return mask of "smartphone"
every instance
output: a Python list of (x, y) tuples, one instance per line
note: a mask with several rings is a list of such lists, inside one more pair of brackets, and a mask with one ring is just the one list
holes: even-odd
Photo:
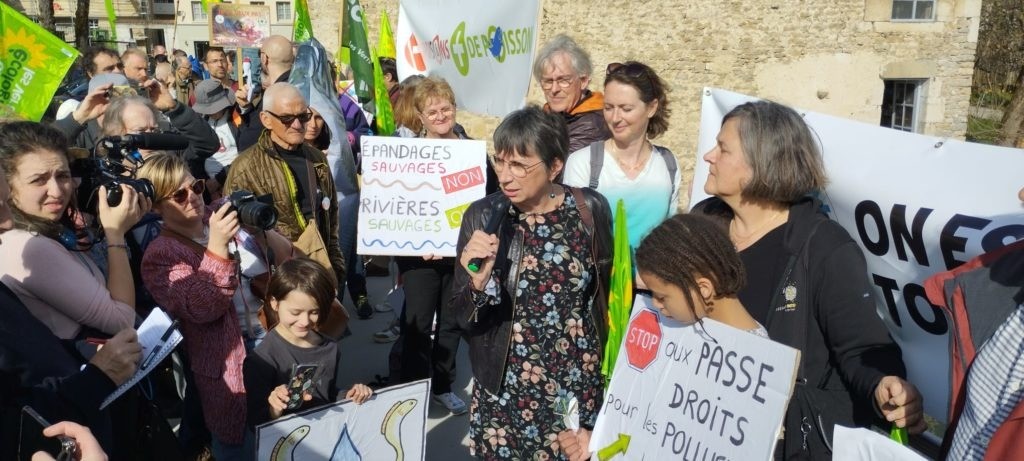
[(125, 96), (135, 96), (140, 95), (140, 90), (132, 85), (114, 85), (109, 91), (109, 97), (113, 98)]
[(301, 406), (303, 402), (302, 394), (312, 388), (314, 376), (319, 366), (315, 364), (295, 364), (292, 368), (292, 373), (288, 383), (288, 400), (287, 409), (295, 409)]
[(43, 429), (52, 425), (28, 405), (22, 408), (19, 441), (19, 450), (18, 459), (22, 461), (30, 461), (34, 453), (41, 451), (46, 452), (58, 461), (73, 460), (78, 447), (74, 438), (64, 436), (50, 437), (43, 436)]

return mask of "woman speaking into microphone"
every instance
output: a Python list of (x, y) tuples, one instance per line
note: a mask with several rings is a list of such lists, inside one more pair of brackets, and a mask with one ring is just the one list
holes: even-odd
[[(471, 452), (483, 459), (529, 459), (557, 457), (555, 441), (558, 433), (570, 425), (592, 428), (603, 397), (603, 380), (599, 371), (606, 334), (607, 284), (611, 263), (612, 240), (609, 208), (604, 198), (590, 189), (570, 188), (553, 182), (564, 166), (569, 142), (564, 121), (533, 106), (509, 114), (494, 133), (495, 154), (491, 159), (501, 190), (473, 203), (465, 213), (457, 248), (459, 266), (453, 284), (453, 311), (464, 330), (469, 347), (474, 379), (470, 424)], [(493, 214), (503, 210), (492, 234), (484, 231)], [(562, 416), (575, 403), (579, 409), (578, 420)]]

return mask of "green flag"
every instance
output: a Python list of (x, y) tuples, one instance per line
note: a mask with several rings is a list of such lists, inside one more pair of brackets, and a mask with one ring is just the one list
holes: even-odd
[[(376, 133), (383, 135), (389, 135), (395, 132), (396, 129), (393, 110), (388, 94), (388, 90), (384, 81), (383, 73), (379, 64), (373, 67), (374, 86), (375, 114)], [(373, 62), (379, 63), (377, 56), (372, 54)]]
[(116, 24), (116, 14), (113, 3), (113, 0), (105, 0), (105, 7), (108, 18), (109, 25), (110, 29), (110, 41), (117, 41)]
[(377, 56), (380, 57), (396, 58), (395, 41), (390, 25), (389, 18), (386, 11), (382, 11), (379, 32), (377, 50)]
[(60, 83), (79, 54), (76, 50), (32, 21), (4, 3), (0, 3), (0, 118), (20, 117), (38, 122), (42, 117)]
[(373, 71), (374, 65), (368, 43), (364, 14), (358, 0), (346, 0), (345, 30), (344, 45), (349, 50), (350, 58), (349, 64), (352, 68), (354, 76), (355, 94), (367, 110), (373, 110)]
[(309, 13), (308, 5), (306, 0), (295, 0), (295, 11), (293, 29), (293, 42), (298, 43), (305, 42), (313, 38), (313, 30)]
[(201, 4), (204, 11), (208, 14), (210, 13), (210, 5), (218, 3), (221, 3), (221, 0), (201, 0)]
[(619, 199), (616, 206), (614, 229), (614, 239), (613, 262), (609, 286), (608, 315), (608, 338), (605, 346), (602, 364), (602, 373), (607, 381), (611, 378), (625, 330), (628, 324), (633, 302), (633, 269), (628, 234), (624, 201)]

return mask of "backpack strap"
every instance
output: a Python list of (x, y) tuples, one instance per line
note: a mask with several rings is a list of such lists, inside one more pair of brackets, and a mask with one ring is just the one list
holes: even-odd
[(590, 148), (590, 175), (588, 187), (596, 190), (598, 186), (600, 173), (603, 167), (604, 155), (604, 140), (591, 143)]
[(579, 188), (571, 187), (567, 187), (575, 199), (577, 209), (583, 221), (583, 222), (586, 229), (592, 236), (594, 231), (594, 219), (591, 211), (586, 203), (583, 193)]
[(678, 182), (676, 180), (676, 176), (678, 169), (678, 162), (672, 151), (665, 147), (654, 145), (655, 150), (660, 154), (667, 168), (670, 177), (670, 181), (672, 184), (672, 193), (675, 194), (679, 186)]

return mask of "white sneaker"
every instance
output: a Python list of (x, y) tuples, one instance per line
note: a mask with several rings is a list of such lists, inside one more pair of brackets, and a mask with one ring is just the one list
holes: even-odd
[(400, 335), (399, 327), (396, 324), (373, 334), (373, 340), (378, 343), (388, 343), (396, 341)]
[(375, 311), (380, 313), (389, 312), (393, 311), (393, 307), (387, 302), (383, 302), (385, 303), (380, 303), (375, 305), (374, 308)]
[(465, 414), (468, 410), (465, 402), (452, 392), (448, 392), (441, 394), (432, 394), (432, 398), (434, 401), (443, 405), (454, 415), (460, 415)]

